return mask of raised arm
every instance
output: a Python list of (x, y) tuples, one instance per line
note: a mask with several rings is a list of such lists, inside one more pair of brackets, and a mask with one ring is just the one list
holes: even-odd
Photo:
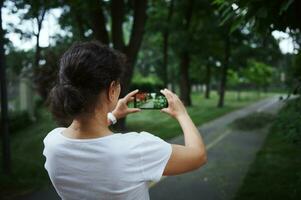
[[(128, 115), (129, 114), (139, 112), (142, 110), (138, 108), (130, 108), (128, 107), (128, 103), (134, 100), (134, 95), (140, 91), (137, 89), (129, 93), (124, 97), (119, 99), (115, 109), (112, 112), (113, 115), (118, 119), (122, 118)], [(111, 121), (109, 119), (107, 121), (109, 127), (111, 125)]]
[(185, 107), (177, 95), (168, 90), (169, 89), (160, 90), (163, 95), (164, 94), (168, 101), (169, 107), (161, 110), (161, 111), (166, 113), (178, 120), (184, 134), (185, 145), (180, 145), (172, 144), (172, 153), (170, 158), (165, 168), (163, 175), (174, 175), (183, 173), (191, 171), (197, 169), (203, 165), (207, 162), (206, 149), (204, 144), (200, 133), (194, 124), (187, 112)]

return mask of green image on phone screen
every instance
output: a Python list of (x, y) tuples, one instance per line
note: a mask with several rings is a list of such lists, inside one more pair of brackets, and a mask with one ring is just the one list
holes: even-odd
[(140, 92), (135, 95), (134, 103), (134, 107), (144, 109), (160, 109), (168, 107), (168, 103), (166, 97), (159, 93), (152, 93)]

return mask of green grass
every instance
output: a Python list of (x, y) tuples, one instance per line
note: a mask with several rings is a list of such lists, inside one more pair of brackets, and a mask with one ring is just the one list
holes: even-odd
[(240, 189), (235, 199), (238, 200), (285, 200), (294, 200), (301, 199), (301, 148), (295, 144), (286, 142), (281, 135), (270, 132), (262, 149), (258, 153), (254, 163), (250, 167), (250, 169), (244, 181), (243, 185)]
[[(25, 129), (14, 133), (11, 139), (12, 172), (11, 176), (7, 176), (3, 174), (3, 171), (1, 171), (0, 176), (0, 196), (6, 197), (9, 199), (20, 194), (27, 193), (35, 189), (46, 185), (50, 183), (47, 173), (44, 169), (44, 158), (42, 154), (43, 148), (43, 139), (47, 133), (49, 131), (55, 127), (55, 123), (53, 122), (49, 113), (42, 110), (38, 114), (38, 121)], [(2, 167), (2, 151), (0, 156), (1, 162)]]
[(256, 158), (252, 164), (242, 186), (239, 190), (236, 196), (235, 200), (254, 200), (252, 199), (261, 200), (294, 200), (301, 199), (301, 150), (300, 146), (301, 144), (300, 140), (301, 134), (300, 129), (301, 125), (300, 98), (291, 100), (287, 104), (277, 115), (270, 129), (269, 133), (261, 150), (257, 153)]
[[(5, 176), (1, 170), (0, 175), (0, 196), (9, 198), (12, 194), (17, 196), (23, 193), (27, 193), (50, 184), (48, 176), (44, 168), (44, 158), (42, 154), (43, 148), (43, 139), (49, 131), (56, 127), (49, 113), (44, 108), (38, 111), (38, 121), (24, 129), (14, 133), (11, 139), (12, 159), (12, 166), (13, 168), (11, 176)], [(192, 97), (193, 106), (187, 109), (194, 121), (198, 126), (217, 117), (239, 108), (245, 106), (258, 99), (257, 94), (253, 92), (243, 93), (241, 102), (236, 100), (236, 94), (233, 92), (228, 92), (226, 98), (226, 103), (224, 108), (216, 108), (217, 96), (216, 92), (212, 92), (212, 98), (208, 100), (204, 99), (202, 95), (197, 94), (193, 94)], [(158, 111), (143, 111), (143, 112), (129, 116), (127, 119), (129, 129), (137, 131), (147, 131), (159, 136), (164, 139), (168, 139), (181, 134), (180, 128), (176, 121), (165, 114)], [(272, 95), (274, 94), (267, 94), (265, 95), (261, 95), (260, 99)], [(0, 152), (0, 163), (2, 167), (2, 152)]]

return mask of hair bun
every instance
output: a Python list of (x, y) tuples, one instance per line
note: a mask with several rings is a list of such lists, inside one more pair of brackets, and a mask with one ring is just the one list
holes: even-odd
[(87, 114), (94, 114), (95, 108), (107, 102), (101, 102), (100, 94), (107, 92), (113, 80), (114, 81), (119, 82), (121, 79), (123, 70), (122, 70), (125, 63), (124, 57), (117, 51), (98, 42), (93, 41), (89, 42), (76, 43), (69, 48), (62, 56), (59, 63), (58, 83), (52, 90), (49, 96), (48, 104), (53, 115), (59, 123), (64, 122), (68, 119), (68, 121)]
[(81, 94), (79, 90), (73, 86), (69, 84), (57, 84), (52, 90), (50, 94), (50, 97), (52, 100), (50, 104), (50, 108), (55, 115), (59, 117), (65, 118), (66, 116), (70, 117), (74, 117), (78, 114), (80, 114), (84, 106), (84, 99)]

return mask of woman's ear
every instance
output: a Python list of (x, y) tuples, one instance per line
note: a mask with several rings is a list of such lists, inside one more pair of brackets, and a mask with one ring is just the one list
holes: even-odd
[(108, 92), (108, 99), (111, 103), (114, 99), (115, 91), (115, 81), (112, 81), (110, 84)]
[(116, 95), (118, 99), (119, 93), (119, 83), (116, 81), (112, 81), (110, 84), (108, 92), (108, 100), (112, 102), (115, 101)]

